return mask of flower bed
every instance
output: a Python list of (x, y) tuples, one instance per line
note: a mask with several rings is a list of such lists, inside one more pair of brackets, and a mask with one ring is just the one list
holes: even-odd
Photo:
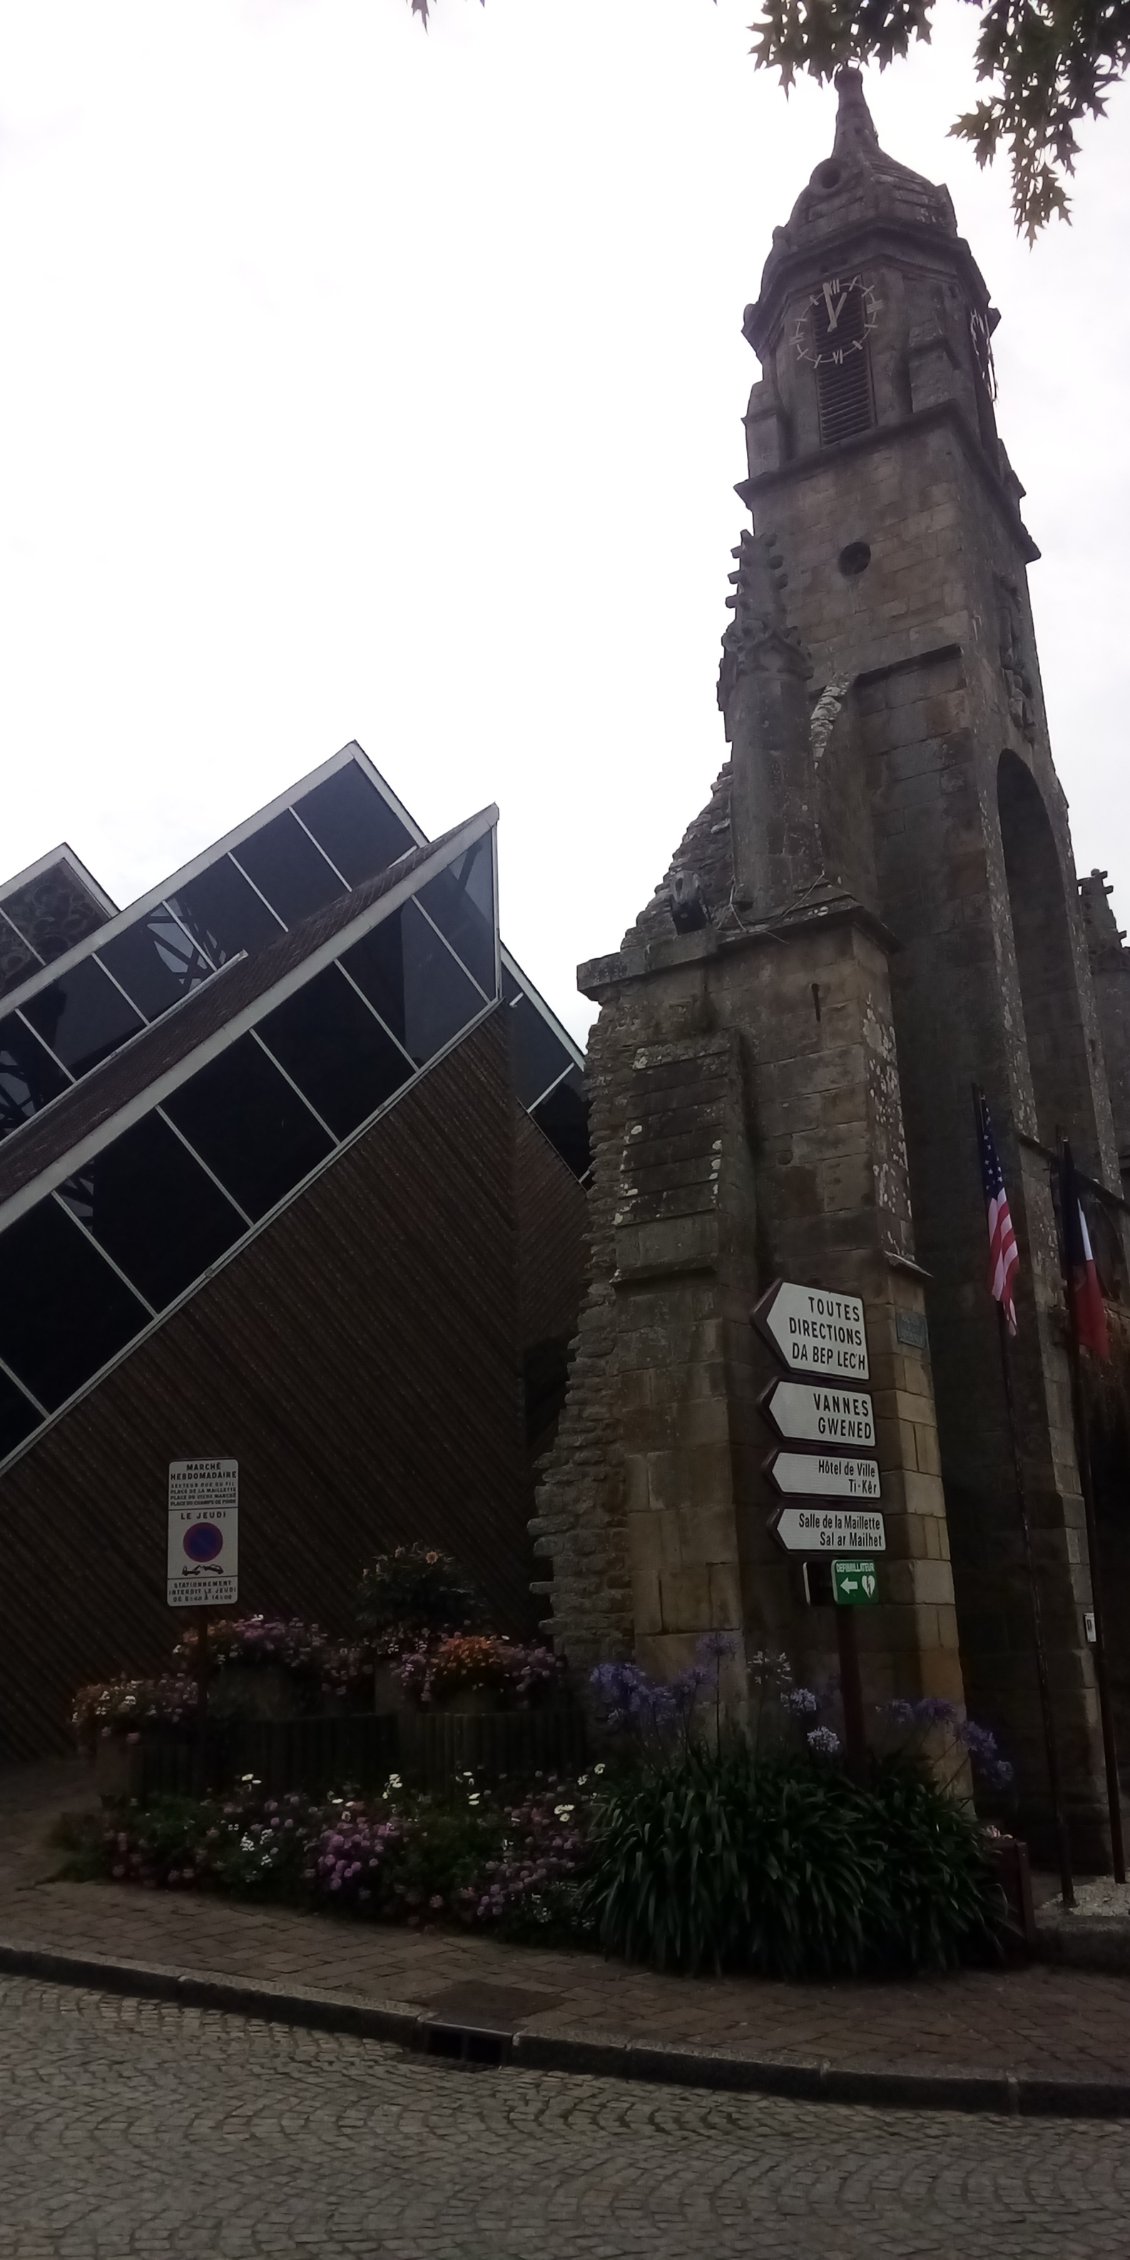
[(466, 1774), (440, 1799), (414, 1793), (393, 1773), (378, 1796), (310, 1800), (295, 1791), (281, 1798), (264, 1797), (262, 1785), (250, 1778), (227, 1798), (162, 1800), (144, 1809), (131, 1806), (99, 1822), (84, 1822), (73, 1835), (67, 1872), (152, 1889), (213, 1891), (415, 1926), (443, 1921), (513, 1937), (582, 1938), (587, 1924), (578, 1902), (587, 1841), (583, 1820), (597, 1775), (566, 1785), (543, 1780), (519, 1795), (484, 1789)]
[(470, 1698), (486, 1697), (499, 1707), (528, 1705), (548, 1699), (565, 1689), (562, 1666), (551, 1650), (543, 1646), (526, 1647), (493, 1634), (459, 1634), (432, 1645), (420, 1645), (401, 1660), (398, 1677), (407, 1696), (421, 1707), (445, 1705), (457, 1709)]
[[(270, 1796), (251, 1774), (227, 1797), (126, 1808), (85, 1832), (75, 1851), (76, 1870), (149, 1886), (236, 1891), (373, 1919), (489, 1928), (509, 1937), (553, 1937), (677, 1971), (740, 1970), (779, 1977), (846, 1976), (948, 1968), (998, 1952), (1007, 1921), (994, 1836), (937, 1775), (936, 1748), (924, 1755), (921, 1737), (952, 1743), (962, 1775), (971, 1756), (1000, 1781), (1006, 1771), (993, 1743), (944, 1705), (897, 1707), (872, 1723), (889, 1741), (859, 1780), (840, 1764), (837, 1732), (819, 1718), (829, 1699), (796, 1686), (785, 1658), (757, 1659), (755, 1723), (747, 1735), (723, 1728), (718, 1689), (726, 1645), (712, 1638), (691, 1672), (667, 1687), (651, 1681), (633, 1664), (601, 1667), (594, 1684), (618, 1739), (615, 1756), (566, 1779), (541, 1777), (521, 1791), (502, 1781), (492, 1788), (466, 1766), (429, 1794), (394, 1771), (375, 1794)], [(533, 1728), (537, 1713), (463, 1724)], [(421, 1712), (414, 1717), (421, 1731), (449, 1723)], [(369, 1718), (368, 1726), (394, 1735), (399, 1722)]]

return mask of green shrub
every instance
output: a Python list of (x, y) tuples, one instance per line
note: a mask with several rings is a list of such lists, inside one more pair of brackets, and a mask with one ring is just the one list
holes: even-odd
[(482, 1624), (486, 1613), (482, 1597), (452, 1556), (415, 1544), (398, 1546), (391, 1552), (377, 1557), (365, 1566), (356, 1595), (355, 1616), (360, 1629), (382, 1650), (394, 1654), (413, 1645), (421, 1635), (452, 1634)]
[(976, 1819), (907, 1762), (882, 1765), (862, 1786), (818, 1756), (781, 1753), (759, 1758), (744, 1739), (734, 1737), (715, 1750), (692, 1742), (616, 1782), (597, 1813), (584, 1904), (605, 1951), (671, 1971), (743, 1970), (784, 1978), (851, 1975), (880, 1970), (945, 1969), (993, 1947), (1003, 1922), (1003, 1902)]

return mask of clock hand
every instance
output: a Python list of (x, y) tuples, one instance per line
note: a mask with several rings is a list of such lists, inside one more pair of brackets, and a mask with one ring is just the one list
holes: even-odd
[(825, 282), (823, 290), (829, 333), (837, 328), (839, 318), (845, 306), (850, 286), (844, 289), (837, 300), (833, 303), (832, 292), (834, 285)]

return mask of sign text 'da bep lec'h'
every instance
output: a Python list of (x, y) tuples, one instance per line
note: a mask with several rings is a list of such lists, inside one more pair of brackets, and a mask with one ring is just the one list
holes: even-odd
[(786, 1281), (778, 1282), (755, 1307), (753, 1319), (789, 1371), (823, 1376), (830, 1380), (867, 1382), (870, 1370), (863, 1304), (859, 1297)]

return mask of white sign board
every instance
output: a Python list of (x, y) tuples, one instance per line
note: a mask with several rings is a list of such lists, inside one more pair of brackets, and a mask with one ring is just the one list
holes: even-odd
[(881, 1496), (879, 1468), (875, 1459), (836, 1453), (791, 1452), (786, 1450), (773, 1453), (767, 1463), (767, 1470), (776, 1488), (785, 1495), (824, 1499), (846, 1498), (877, 1501)]
[(833, 1381), (866, 1382), (869, 1376), (869, 1360), (862, 1299), (855, 1296), (785, 1281), (777, 1283), (753, 1310), (753, 1319), (789, 1371), (819, 1375)]
[(773, 1534), (785, 1550), (792, 1553), (858, 1553), (871, 1555), (885, 1551), (885, 1525), (882, 1513), (855, 1508), (787, 1506), (780, 1509), (772, 1525)]
[(873, 1448), (876, 1441), (871, 1397), (864, 1391), (781, 1380), (772, 1383), (761, 1402), (766, 1415), (781, 1438), (833, 1446)]
[(172, 1606), (231, 1606), (238, 1598), (238, 1463), (232, 1459), (171, 1462), (169, 1470), (167, 1601)]

